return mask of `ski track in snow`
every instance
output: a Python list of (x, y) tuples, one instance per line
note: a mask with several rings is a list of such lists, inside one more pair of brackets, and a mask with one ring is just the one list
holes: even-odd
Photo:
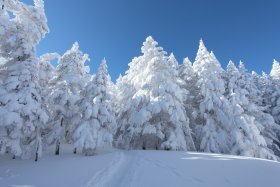
[[(85, 187), (110, 187), (114, 186), (121, 187), (134, 187), (137, 182), (137, 173), (142, 165), (153, 165), (161, 170), (167, 171), (176, 178), (181, 181), (187, 182), (188, 179), (179, 172), (176, 168), (169, 165), (157, 159), (152, 159), (141, 154), (141, 152), (135, 151), (119, 151), (114, 154), (116, 154), (115, 158), (112, 162), (108, 164), (108, 166), (96, 173), (89, 181)], [(193, 180), (199, 181), (199, 183), (205, 182), (198, 178)]]
[(108, 164), (108, 166), (102, 170), (101, 170), (94, 175), (88, 182), (86, 186), (87, 187), (102, 187), (111, 186), (126, 187), (130, 187), (133, 182), (135, 179), (135, 173), (140, 163), (140, 157), (139, 157), (137, 152), (128, 152), (124, 153), (123, 151), (119, 151), (112, 162)]
[[(0, 162), (8, 161), (4, 165), (0, 164), (0, 187), (34, 187), (51, 187), (60, 187), (64, 186), (71, 187), (154, 187), (160, 186), (165, 187), (169, 186), (180, 187), (190, 186), (195, 187), (207, 187), (211, 186), (220, 187), (237, 187), (235, 186), (246, 187), (250, 186), (261, 187), (266, 186), (275, 187), (279, 187), (279, 175), (280, 167), (279, 162), (275, 162), (245, 157), (238, 157), (229, 155), (225, 155), (202, 153), (191, 153), (171, 151), (157, 151), (149, 150), (145, 151), (137, 150), (115, 150), (105, 154), (101, 153), (95, 157), (73, 157), (67, 156), (64, 158), (58, 158), (54, 156), (48, 156), (42, 161), (37, 163), (22, 161), (14, 161), (10, 159), (2, 159)], [(58, 162), (61, 162), (61, 167), (56, 171)], [(44, 173), (49, 173), (48, 177)]]
[(195, 180), (196, 182), (199, 181), (199, 183), (204, 183), (204, 181), (200, 179), (191, 179), (186, 176), (182, 175), (178, 169), (174, 167), (169, 165), (170, 164), (165, 163), (162, 161), (158, 159), (151, 159), (145, 156), (144, 155), (143, 159), (145, 162), (155, 166), (156, 167), (160, 169), (158, 170), (163, 170), (167, 171), (172, 175), (178, 180), (182, 181), (186, 183), (189, 181), (187, 180)]
[(124, 153), (122, 152), (117, 152), (117, 156), (115, 158), (107, 167), (100, 171), (95, 174), (88, 182), (86, 186), (87, 187), (103, 187), (108, 180), (108, 179), (113, 177), (113, 176), (117, 171), (118, 169), (124, 161)]

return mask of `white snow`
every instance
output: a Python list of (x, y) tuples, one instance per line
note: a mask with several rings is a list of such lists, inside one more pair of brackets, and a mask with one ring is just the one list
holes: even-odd
[(278, 162), (261, 159), (215, 154), (202, 153), (178, 151), (163, 151), (117, 150), (109, 151), (93, 156), (73, 155), (70, 147), (66, 148), (63, 145), (61, 156), (56, 156), (52, 153), (46, 154), (38, 163), (31, 160), (15, 160), (5, 157), (0, 157), (0, 186), (5, 187), (104, 187), (171, 187), (169, 186), (180, 187), (190, 186), (193, 187), (226, 187), (235, 186), (242, 187), (262, 187), (266, 186), (273, 187), (279, 186), (280, 180), (279, 176), (280, 168), (280, 163)]

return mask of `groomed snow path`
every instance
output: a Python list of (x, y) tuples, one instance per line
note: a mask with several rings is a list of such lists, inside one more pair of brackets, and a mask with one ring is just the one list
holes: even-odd
[(184, 152), (162, 151), (121, 151), (117, 150), (112, 152), (89, 157), (69, 153), (65, 153), (59, 156), (50, 155), (46, 155), (38, 162), (23, 160), (12, 160), (8, 158), (0, 158), (0, 186), (3, 187), (184, 187), (188, 186), (193, 187), (226, 187), (230, 186), (235, 187), (261, 187), (265, 186), (274, 187), (279, 187), (280, 181), (280, 163), (266, 160), (215, 154)]

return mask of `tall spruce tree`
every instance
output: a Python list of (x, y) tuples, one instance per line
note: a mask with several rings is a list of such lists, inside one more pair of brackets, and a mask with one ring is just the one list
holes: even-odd
[[(9, 152), (16, 156), (28, 157), (29, 158), (34, 157), (36, 162), (42, 153), (42, 140), (41, 136), (42, 130), (48, 119), (47, 114), (42, 104), (41, 92), (41, 88), (38, 82), (38, 74), (36, 52), (36, 46), (48, 31), (47, 21), (44, 10), (44, 4), (43, 0), (34, 0), (34, 6), (29, 6), (17, 0), (5, 0), (0, 11), (0, 24), (1, 28), (0, 41), (0, 54), (2, 61), (0, 71), (1, 82), (0, 87), (0, 130), (4, 137), (0, 144), (2, 152)], [(10, 17), (11, 13), (16, 17)]]
[(270, 76), (274, 78), (275, 79), (280, 79), (280, 67), (279, 62), (274, 59), (272, 67), (270, 74)]
[(190, 128), (193, 129), (193, 137), (196, 148), (197, 149), (199, 150), (200, 145), (199, 144), (199, 137), (195, 136), (197, 135), (196, 131), (197, 123), (196, 124), (197, 111), (196, 109), (198, 108), (199, 104), (198, 100), (196, 98), (199, 94), (200, 89), (196, 86), (198, 79), (197, 73), (194, 71), (192, 63), (189, 59), (190, 58), (185, 58), (183, 62), (179, 67), (178, 69), (179, 73), (179, 77), (182, 79), (181, 84), (182, 89), (184, 89), (184, 104), (187, 115), (189, 118), (190, 124)]
[(241, 62), (239, 66), (239, 71), (241, 75), (239, 82), (240, 86), (246, 90), (246, 91), (251, 94), (248, 94), (248, 104), (244, 103), (243, 108), (247, 114), (254, 117), (255, 119), (255, 124), (259, 130), (261, 134), (265, 139), (268, 148), (275, 154), (279, 156), (279, 141), (277, 137), (279, 133), (279, 127), (275, 122), (273, 118), (267, 111), (267, 106), (264, 105), (264, 94), (263, 90), (264, 85), (259, 84), (265, 82), (259, 80), (260, 78), (256, 73), (252, 74), (248, 73), (246, 69), (244, 64)]
[(120, 90), (124, 95), (126, 94), (131, 98), (127, 104), (120, 113), (121, 125), (119, 132), (118, 142), (120, 146), (128, 148), (145, 149), (185, 150), (195, 150), (194, 144), (191, 135), (191, 131), (189, 127), (189, 121), (182, 103), (183, 99), (182, 89), (180, 89), (178, 81), (178, 74), (176, 70), (168, 60), (166, 53), (162, 48), (157, 46), (157, 43), (150, 35), (143, 44), (141, 50), (143, 55), (133, 59), (131, 63), (129, 64), (130, 68), (122, 79), (122, 87), (126, 84), (125, 88), (132, 88), (129, 93), (125, 93), (126, 89)]
[(112, 97), (111, 93), (112, 85), (111, 79), (108, 73), (107, 68), (106, 60), (104, 59), (100, 65), (97, 73), (88, 84), (86, 88), (85, 95), (82, 102), (83, 119), (79, 126), (77, 127), (73, 136), (75, 141), (74, 144), (76, 148), (82, 148), (83, 153), (86, 155), (92, 155), (97, 151), (101, 149), (107, 149), (112, 147), (113, 141), (113, 137), (117, 126), (114, 112), (112, 108)]
[(222, 77), (223, 70), (220, 65), (213, 53), (209, 53), (202, 40), (200, 40), (199, 48), (197, 54), (193, 67), (198, 76), (198, 80), (196, 85), (199, 90), (199, 94), (194, 98), (199, 102), (199, 106), (197, 110), (196, 123), (198, 124), (196, 132), (200, 140), (200, 144), (199, 151), (221, 153), (230, 153), (230, 135), (229, 133), (232, 126), (230, 116), (231, 113), (230, 108), (230, 104), (224, 96), (225, 90), (225, 86)]
[(49, 137), (49, 143), (56, 143), (56, 149), (55, 154), (59, 155), (60, 145), (61, 141), (65, 141), (69, 143), (73, 143), (72, 137), (75, 129), (80, 122), (81, 118), (81, 92), (85, 85), (85, 80), (86, 75), (89, 71), (89, 67), (83, 64), (89, 59), (87, 54), (83, 54), (79, 49), (79, 46), (77, 42), (75, 42), (70, 50), (69, 50), (59, 59), (54, 78), (50, 82), (51, 87), (51, 91), (49, 101), (50, 108), (53, 120), (52, 125), (53, 129)]
[(272, 92), (269, 98), (270, 98), (270, 113), (274, 118), (275, 122), (279, 125), (280, 125), (280, 66), (278, 61), (274, 60), (272, 68), (270, 74), (271, 80), (271, 84)]
[(232, 143), (231, 154), (256, 157), (270, 159), (276, 159), (273, 152), (267, 148), (267, 145), (265, 139), (261, 134), (259, 129), (256, 125), (255, 117), (251, 115), (246, 111), (246, 107), (249, 105), (249, 101), (248, 97), (249, 93), (242, 84), (241, 74), (237, 68), (231, 60), (227, 66), (226, 83), (226, 92), (225, 94), (231, 103), (232, 108), (232, 112), (231, 119), (233, 123), (231, 134)]

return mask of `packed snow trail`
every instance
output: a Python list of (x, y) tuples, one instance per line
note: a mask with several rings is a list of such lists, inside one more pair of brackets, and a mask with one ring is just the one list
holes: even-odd
[(102, 170), (96, 173), (90, 180), (87, 185), (87, 187), (95, 187), (112, 186), (125, 187), (132, 186), (133, 182), (135, 178), (135, 173), (140, 163), (139, 161), (140, 161), (139, 153), (134, 151), (130, 151), (122, 152), (124, 151), (119, 151), (112, 162), (108, 164), (109, 165)]
[(280, 170), (280, 163), (278, 162), (260, 159), (216, 154), (175, 151), (129, 150), (115, 150), (93, 156), (73, 155), (71, 147), (68, 150), (62, 149), (62, 154), (58, 156), (53, 155), (53, 152), (45, 155), (42, 159), (37, 162), (30, 160), (13, 160), (8, 157), (0, 157), (0, 187), (14, 187), (18, 186), (35, 187), (61, 187), (65, 186), (70, 187), (165, 187), (184, 187), (188, 186), (195, 187), (237, 187), (246, 187), (250, 186), (259, 187), (267, 186), (272, 187), (279, 187), (280, 180), (279, 176)]
[(226, 155), (202, 153), (193, 153), (165, 151), (136, 151), (120, 151), (113, 153), (114, 157), (113, 161), (109, 163), (106, 167), (95, 174), (93, 176), (86, 185), (88, 187), (141, 187), (145, 186), (149, 187), (164, 186), (175, 186), (182, 187), (187, 185), (192, 187), (223, 186), (264, 186), (269, 184), (269, 186), (277, 186), (275, 182), (280, 180), (274, 173), (268, 182), (262, 181), (267, 172), (272, 173), (280, 171), (280, 164), (277, 162), (259, 159)]

